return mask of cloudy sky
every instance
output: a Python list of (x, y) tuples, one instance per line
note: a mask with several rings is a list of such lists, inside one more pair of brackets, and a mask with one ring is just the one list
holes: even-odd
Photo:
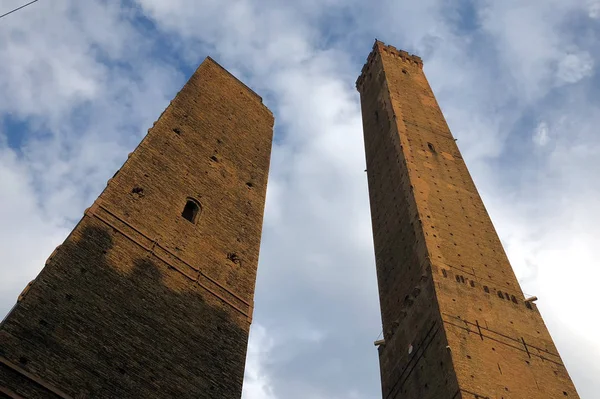
[[(582, 398), (597, 398), (600, 387), (600, 327), (597, 290), (600, 277), (600, 131), (600, 0), (387, 0), (371, 1), (345, 0), (263, 1), (223, 0), (43, 0), (0, 20), (0, 317), (7, 313), (26, 284), (37, 275), (51, 251), (60, 243), (200, 62), (209, 54), (262, 95), (277, 119), (250, 346), (243, 399), (359, 399), (380, 397), (378, 361), (373, 342), (381, 332), (358, 97), (354, 84), (375, 38), (422, 56), (425, 70), (526, 293), (540, 297), (538, 304)], [(0, 14), (27, 2), (23, 0), (1, 0)]]

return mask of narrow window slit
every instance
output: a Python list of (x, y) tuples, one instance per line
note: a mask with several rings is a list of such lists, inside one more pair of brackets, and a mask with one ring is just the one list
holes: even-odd
[(186, 204), (182, 213), (182, 217), (189, 221), (190, 222), (195, 224), (196, 222), (201, 209), (200, 205), (196, 200), (189, 198), (188, 197)]

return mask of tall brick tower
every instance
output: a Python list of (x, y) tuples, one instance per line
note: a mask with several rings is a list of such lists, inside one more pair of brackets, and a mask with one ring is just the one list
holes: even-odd
[(251, 321), (274, 119), (260, 97), (208, 57), (171, 103), (64, 242), (49, 258), (43, 270), (21, 295), (16, 305), (0, 327), (0, 395), (17, 398), (240, 398), (249, 328)]
[(383, 399), (452, 399), (459, 398), (518, 399), (579, 398), (535, 304), (525, 299), (497, 235), (423, 72), (421, 59), (377, 41), (356, 84), (361, 96), (363, 125), (380, 302), (385, 342), (379, 346)]

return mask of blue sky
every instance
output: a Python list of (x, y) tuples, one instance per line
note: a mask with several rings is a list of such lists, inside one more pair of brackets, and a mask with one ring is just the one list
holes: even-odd
[[(49, 254), (67, 234), (189, 76), (208, 54), (258, 92), (277, 117), (256, 296), (256, 304), (243, 398), (376, 398), (380, 396), (378, 361), (373, 342), (381, 331), (365, 174), (359, 100), (354, 84), (375, 38), (423, 57), (424, 69), (525, 291), (539, 296), (539, 307), (583, 398), (595, 398), (598, 386), (600, 342), (597, 336), (600, 321), (589, 317), (598, 305), (595, 283), (599, 278), (600, 186), (595, 172), (600, 169), (599, 104), (600, 4), (599, 0), (408, 1), (308, 0), (301, 2), (278, 1), (106, 0), (44, 0), (0, 20), (0, 206), (0, 313), (6, 313), (23, 287), (39, 272)], [(2, 1), (0, 14), (22, 4), (17, 0)]]

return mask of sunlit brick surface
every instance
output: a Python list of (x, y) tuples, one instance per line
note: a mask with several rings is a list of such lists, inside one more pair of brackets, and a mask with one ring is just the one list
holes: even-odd
[[(49, 259), (45, 267), (0, 327), (0, 392), (10, 397), (43, 398), (240, 398), (249, 328), (251, 320), (273, 128), (273, 116), (258, 96), (211, 59), (206, 59), (171, 103), (66, 240)], [(202, 206), (194, 224), (181, 215), (189, 198)]]
[(379, 347), (383, 399), (446, 399), (459, 398), (522, 399), (579, 398), (577, 393), (538, 311), (535, 304), (527, 303), (493, 226), (424, 74), (420, 58), (377, 41), (357, 82), (361, 102), (377, 271), (385, 344)]

